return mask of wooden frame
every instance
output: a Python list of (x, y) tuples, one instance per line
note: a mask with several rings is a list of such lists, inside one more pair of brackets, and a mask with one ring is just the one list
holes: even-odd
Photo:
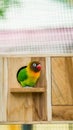
[[(73, 55), (73, 54), (69, 54), (57, 55), (38, 55), (40, 54), (36, 55), (32, 55), (18, 54), (9, 54), (11, 55), (6, 54), (6, 55), (4, 54), (2, 55), (0, 55), (1, 59), (0, 57), (0, 67), (1, 65), (0, 70), (1, 68), (0, 72), (2, 76), (0, 78), (1, 78), (0, 81), (1, 79), (0, 85), (3, 87), (0, 87), (1, 98), (0, 101), (0, 107), (1, 105), (0, 113), (1, 117), (0, 115), (0, 123), (16, 123), (14, 124), (18, 123), (22, 124), (26, 123), (25, 124), (29, 123), (27, 124), (38, 123), (46, 123), (50, 122), (52, 123), (56, 122), (56, 123), (60, 121), (58, 120), (56, 121), (52, 120), (52, 104), (51, 104), (52, 102), (51, 95), (52, 97), (51, 92), (51, 84), (52, 86), (51, 82), (52, 84), (51, 80), (52, 82), (51, 76), (52, 78), (51, 69), (52, 71), (51, 64), (51, 58), (56, 58), (54, 57), (58, 58), (57, 57), (59, 58), (64, 57), (72, 57)], [(47, 86), (47, 90), (46, 90), (43, 88), (41, 88), (37, 89), (37, 88), (34, 90), (35, 89), (31, 90), (27, 90), (26, 87), (24, 91), (23, 92), (22, 88), (18, 89), (17, 88), (13, 89), (15, 88), (10, 88), (10, 90), (8, 90), (8, 59), (13, 58), (24, 58), (27, 57), (27, 58), (32, 57), (34, 60), (34, 56), (35, 58), (40, 57), (44, 58), (43, 57), (47, 60), (45, 60), (46, 66), (45, 65), (46, 69), (46, 74)], [(32, 120), (32, 111), (30, 108), (29, 113), (31, 113), (30, 118), (31, 116), (30, 120), (29, 118), (24, 121), (25, 120), (20, 121), (19, 119), (19, 121), (15, 121), (14, 119), (14, 121), (10, 120), (7, 119), (7, 113), (8, 115), (7, 108), (7, 103), (8, 93), (12, 93), (12, 95), (15, 93), (29, 93), (29, 97), (32, 99), (31, 97), (32, 97), (30, 93), (35, 93), (33, 92), (38, 93), (39, 93), (40, 96), (40, 93), (44, 93), (45, 91), (46, 95), (46, 105), (47, 119), (45, 120)], [(60, 123), (66, 122), (68, 121), (64, 120), (62, 121), (61, 119)], [(30, 101), (32, 102), (32, 100)], [(70, 105), (69, 107), (71, 107)], [(27, 115), (29, 116), (29, 114)], [(71, 120), (70, 122), (72, 122)]]
[(73, 57), (54, 57), (56, 58), (52, 58), (52, 106), (53, 120), (73, 120)]

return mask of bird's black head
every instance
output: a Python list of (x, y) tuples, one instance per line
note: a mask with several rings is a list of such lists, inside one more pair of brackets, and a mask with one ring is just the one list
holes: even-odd
[(30, 66), (31, 70), (33, 70), (35, 72), (39, 72), (41, 69), (41, 65), (38, 61), (35, 61), (31, 62)]

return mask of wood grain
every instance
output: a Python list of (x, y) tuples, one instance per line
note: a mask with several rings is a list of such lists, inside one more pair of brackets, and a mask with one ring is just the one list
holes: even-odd
[(7, 112), (8, 116), (8, 121), (22, 121), (27, 122), (32, 121), (32, 94), (21, 94), (23, 93), (19, 94), (18, 93), (12, 94), (10, 92), (10, 88), (16, 87), (14, 88), (20, 88), (19, 82), (18, 84), (16, 77), (16, 74), (19, 68), (28, 64), (31, 60), (31, 58), (9, 58), (8, 61), (8, 66), (9, 76), (8, 74), (9, 80), (9, 84), (8, 99), (8, 108), (7, 110), (8, 114)]
[(46, 74), (47, 86), (47, 90), (46, 94), (47, 98), (47, 117), (48, 119), (46, 120), (51, 121), (52, 119), (52, 111), (51, 98), (51, 58), (49, 57), (47, 58), (46, 59)]
[(17, 52), (9, 54), (9, 52), (7, 53), (8, 52), (1, 54), (0, 53), (0, 57), (10, 58), (13, 57), (11, 58), (16, 57), (18, 58), (19, 56), (20, 58), (25, 57), (25, 58), (28, 57), (46, 57), (44, 58), (48, 57), (52, 58), (52, 57), (56, 58), (54, 57), (72, 57), (73, 55), (73, 53), (58, 53), (52, 54), (54, 53), (46, 54), (45, 53), (39, 54), (40, 53), (37, 54), (33, 53), (35, 54), (30, 54), (20, 53), (19, 55), (19, 51), (17, 54)]
[(32, 92), (36, 93), (41, 92), (45, 92), (45, 88), (10, 88), (10, 92), (13, 93), (32, 93)]
[[(45, 92), (41, 94), (37, 93), (39, 94), (33, 94), (33, 114), (34, 112), (33, 117), (33, 121), (38, 121), (42, 120), (43, 121), (47, 120), (47, 107), (46, 109), (47, 105), (46, 99), (47, 99), (46, 95), (46, 91)], [(39, 81), (36, 86), (38, 88), (43, 87), (41, 88), (45, 88), (45, 90), (47, 89), (46, 80), (46, 63), (45, 58), (41, 57), (37, 57), (36, 60), (36, 61), (40, 61), (41, 65), (42, 65), (42, 69), (41, 74)], [(34, 57), (30, 60), (34, 61), (36, 59)]]
[[(45, 68), (46, 70), (45, 65), (45, 58), (41, 57), (43, 58), (29, 58), (31, 57), (24, 58), (26, 57), (22, 58), (17, 58), (13, 57), (15, 58), (8, 58), (8, 86), (9, 86), (8, 89), (8, 96), (7, 113), (7, 121), (14, 122), (22, 122), (27, 123), (38, 120), (42, 121), (43, 120), (47, 120), (46, 103), (46, 93), (45, 95), (46, 89), (46, 77)], [(26, 93), (23, 93), (23, 91), (19, 83), (17, 82), (16, 75), (17, 72), (20, 67), (25, 66), (31, 61), (33, 60), (37, 60), (35, 61), (39, 60), (42, 64), (42, 67), (41, 76), (39, 80), (34, 89), (34, 91), (32, 87), (31, 89), (33, 90), (30, 90), (26, 88), (24, 92), (26, 91)], [(12, 91), (13, 93), (10, 92)], [(42, 92), (44, 93), (39, 93)]]
[(71, 57), (55, 57), (54, 59), (53, 57), (51, 61), (52, 65), (52, 105), (73, 105), (73, 58)]
[(69, 121), (73, 120), (73, 57), (54, 57), (56, 58), (52, 58), (52, 101), (53, 109), (51, 110), (53, 110), (52, 114), (53, 112), (52, 117), (53, 115), (53, 120), (59, 120), (57, 121), (64, 120), (71, 120)]
[(56, 121), (54, 120), (59, 121), (69, 120), (69, 121), (73, 120), (73, 106), (53, 106), (52, 110), (53, 112), (52, 117), (53, 115), (53, 120)]
[(9, 78), (9, 82), (8, 80), (10, 88), (20, 88), (21, 87), (17, 80), (17, 73), (20, 68), (24, 66), (27, 66), (28, 64), (31, 60), (31, 58), (27, 57), (29, 58), (8, 58), (8, 64)]
[(8, 87), (8, 62), (7, 58), (4, 58), (4, 65), (3, 72), (4, 70), (3, 79), (3, 104), (4, 102), (3, 106), (4, 110), (3, 108), (3, 120), (6, 121), (7, 121), (7, 101)]
[(0, 121), (3, 121), (3, 110), (4, 112), (3, 103), (4, 105), (3, 100), (3, 84), (4, 86), (3, 81), (3, 65), (4, 67), (3, 60), (4, 62), (3, 58), (0, 57)]

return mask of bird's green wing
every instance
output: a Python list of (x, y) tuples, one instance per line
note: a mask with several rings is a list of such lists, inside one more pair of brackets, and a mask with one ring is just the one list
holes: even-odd
[(23, 66), (25, 67), (20, 68), (17, 73), (17, 78), (18, 82), (24, 81), (24, 80), (28, 78), (26, 68), (28, 66)]

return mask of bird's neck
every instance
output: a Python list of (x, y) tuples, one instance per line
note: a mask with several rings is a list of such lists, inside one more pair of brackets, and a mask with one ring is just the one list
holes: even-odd
[(40, 75), (40, 71), (38, 72), (33, 71), (28, 65), (27, 70), (27, 72), (31, 74), (33, 76), (38, 77)]

